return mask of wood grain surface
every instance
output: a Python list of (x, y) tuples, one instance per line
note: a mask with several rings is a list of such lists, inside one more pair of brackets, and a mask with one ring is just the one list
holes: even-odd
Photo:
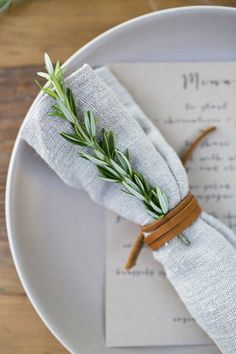
[(24, 67), (1, 68), (0, 71), (0, 204), (1, 202), (0, 211), (0, 353), (3, 354), (47, 354), (66, 353), (66, 351), (56, 340), (41, 321), (29, 302), (17, 276), (8, 245), (5, 223), (4, 210), (4, 191), (9, 159), (14, 141), (21, 123), (30, 105), (39, 90), (34, 83), (35, 76), (35, 72), (39, 70), (39, 66), (26, 66)]
[(21, 5), (14, 7), (11, 12), (0, 16), (0, 354), (59, 354), (68, 352), (56, 340), (41, 321), (29, 302), (19, 281), (14, 267), (9, 249), (5, 225), (4, 206), (5, 183), (8, 165), (14, 141), (21, 123), (31, 103), (38, 91), (34, 84), (35, 74), (39, 67), (35, 65), (42, 63), (42, 56), (45, 51), (49, 52), (52, 58), (64, 61), (84, 44), (93, 38), (111, 27), (131, 18), (149, 12), (171, 7), (190, 5), (225, 5), (232, 6), (236, 5), (236, 0), (201, 1), (183, 0), (49, 0), (24, 0)]

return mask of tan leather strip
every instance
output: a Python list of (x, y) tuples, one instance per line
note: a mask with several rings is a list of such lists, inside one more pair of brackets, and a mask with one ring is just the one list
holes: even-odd
[(143, 240), (144, 236), (142, 232), (143, 231), (140, 231), (136, 238), (131, 250), (129, 257), (126, 263), (124, 268), (127, 270), (135, 266), (136, 262), (136, 261), (143, 246)]
[(201, 212), (201, 208), (199, 207), (193, 211), (187, 218), (170, 230), (165, 234), (161, 237), (157, 239), (149, 246), (153, 249), (151, 250), (156, 250), (158, 249), (166, 243), (171, 240), (183, 231), (193, 223), (200, 214)]
[(193, 197), (188, 204), (183, 208), (181, 208), (181, 202), (175, 210), (179, 209), (175, 216), (170, 217), (172, 218), (166, 217), (162, 217), (165, 222), (163, 225), (159, 227), (148, 236), (144, 239), (145, 244), (149, 245), (158, 238), (162, 236), (179, 224), (191, 214), (198, 206), (197, 200)]
[[(156, 250), (175, 237), (194, 222), (201, 213), (201, 209), (198, 204), (196, 198), (189, 192), (188, 195), (173, 209), (164, 216), (150, 224), (149, 225), (141, 226), (141, 231), (138, 235), (132, 248), (127, 261), (125, 268), (127, 270), (133, 267), (144, 244), (144, 242), (150, 246), (154, 250)], [(192, 142), (187, 150), (182, 157), (181, 160), (184, 166), (188, 162), (193, 152), (201, 141), (212, 132), (216, 130), (216, 127), (209, 127), (201, 132), (193, 142)], [(152, 233), (147, 237), (145, 239), (143, 233)]]
[(182, 154), (181, 160), (184, 166), (191, 157), (193, 152), (202, 140), (211, 133), (217, 129), (215, 126), (211, 126), (213, 127), (209, 127), (201, 131), (201, 132), (191, 143), (188, 148), (183, 155)]
[(141, 230), (145, 233), (148, 233), (154, 231), (165, 223), (167, 219), (169, 220), (177, 214), (182, 207), (185, 207), (190, 201), (193, 197), (193, 195), (189, 192), (185, 198), (178, 204), (177, 203), (176, 207), (169, 212), (165, 216), (160, 219), (157, 220), (150, 224), (141, 226)]

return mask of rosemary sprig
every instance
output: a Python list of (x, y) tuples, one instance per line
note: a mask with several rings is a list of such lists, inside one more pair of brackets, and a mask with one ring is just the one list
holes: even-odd
[(9, 8), (11, 6), (12, 2), (12, 0), (0, 0), (0, 12), (2, 12)]
[[(100, 137), (97, 136), (96, 125), (97, 120), (92, 111), (85, 112), (82, 117), (78, 117), (72, 92), (65, 84), (63, 69), (60, 65), (59, 60), (54, 67), (49, 57), (46, 53), (45, 56), (45, 67), (47, 72), (39, 72), (38, 75), (46, 79), (48, 84), (43, 88), (36, 80), (36, 82), (44, 92), (55, 100), (51, 115), (70, 121), (73, 133), (63, 132), (60, 133), (61, 137), (76, 145), (88, 148), (86, 152), (79, 152), (80, 157), (88, 160), (95, 164), (98, 170), (100, 179), (110, 182), (116, 183), (121, 185), (123, 191), (141, 200), (149, 215), (156, 219), (163, 217), (168, 211), (168, 201), (164, 192), (157, 186), (153, 186), (146, 180), (142, 174), (132, 168), (131, 161), (128, 149), (124, 152), (120, 151), (115, 144), (113, 132), (103, 129)], [(189, 242), (182, 234), (181, 238), (184, 243), (189, 244)]]
[(8, 9), (9, 10), (11, 9), (14, 3), (18, 3), (22, 1), (20, 0), (0, 0), (0, 13), (3, 12)]

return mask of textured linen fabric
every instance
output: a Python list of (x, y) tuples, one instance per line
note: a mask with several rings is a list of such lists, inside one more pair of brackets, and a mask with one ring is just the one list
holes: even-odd
[[(177, 238), (157, 251), (153, 252), (154, 258), (163, 264), (169, 279), (192, 315), (198, 323), (208, 334), (225, 354), (236, 354), (236, 265), (235, 236), (225, 225), (203, 212), (192, 226), (188, 227), (183, 233), (189, 238), (191, 244), (188, 248)], [(187, 175), (177, 155), (137, 105), (129, 94), (107, 69), (101, 69), (95, 72), (86, 64), (67, 79), (67, 85), (73, 90), (78, 113), (90, 109), (99, 117), (99, 128), (113, 129), (117, 146), (122, 150), (129, 148), (133, 167), (143, 174), (152, 185), (156, 185), (163, 189), (167, 195), (170, 209), (186, 196), (188, 189)], [(95, 201), (102, 204), (135, 223), (144, 224), (151, 222), (152, 218), (148, 215), (140, 201), (122, 192), (118, 185), (100, 180), (95, 166), (91, 163), (78, 157), (78, 152), (84, 149), (69, 143), (61, 138), (58, 133), (62, 131), (70, 131), (70, 125), (66, 122), (48, 115), (52, 105), (52, 100), (44, 95), (31, 109), (21, 133), (22, 136), (66, 183), (75, 188), (84, 188)]]

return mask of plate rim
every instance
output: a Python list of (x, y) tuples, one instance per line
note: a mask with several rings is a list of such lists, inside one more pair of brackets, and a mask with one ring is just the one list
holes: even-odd
[[(13, 262), (17, 272), (17, 274), (27, 296), (39, 317), (53, 335), (64, 348), (70, 352), (73, 352), (69, 346), (52, 327), (48, 321), (47, 317), (39, 309), (28, 287), (27, 282), (21, 269), (14, 240), (17, 239), (12, 227), (11, 216), (11, 204), (13, 203), (11, 199), (15, 163), (21, 140), (21, 133), (31, 111), (43, 94), (41, 91), (35, 98), (22, 122), (14, 143), (8, 167), (5, 192), (5, 216), (7, 235)], [(148, 20), (153, 17), (162, 18), (172, 16), (187, 14), (196, 14), (205, 12), (206, 13), (212, 12), (219, 13), (236, 13), (236, 8), (232, 7), (212, 5), (196, 5), (192, 6), (186, 6), (170, 8), (152, 12), (132, 18), (112, 27), (94, 38), (84, 45), (68, 58), (62, 65), (68, 67), (75, 58), (82, 55), (85, 52), (89, 52), (90, 48), (94, 50), (94, 46), (99, 45), (102, 40), (104, 40), (115, 32), (120, 31), (143, 21)]]

